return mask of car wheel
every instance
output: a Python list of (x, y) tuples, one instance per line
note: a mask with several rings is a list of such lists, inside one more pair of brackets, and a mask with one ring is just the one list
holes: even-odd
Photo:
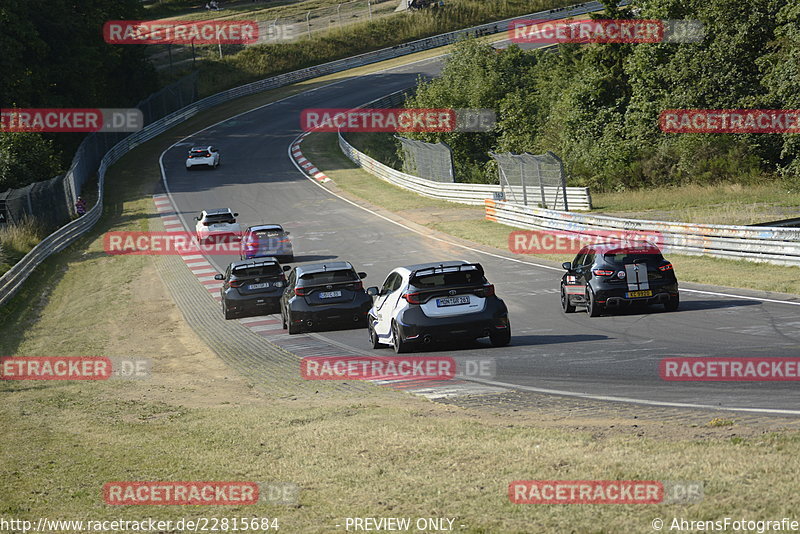
[(227, 320), (235, 319), (236, 317), (236, 313), (228, 309), (226, 302), (223, 299), (223, 310), (224, 318)]
[(409, 352), (410, 348), (408, 343), (402, 340), (399, 331), (397, 324), (393, 322), (392, 325), (392, 342), (395, 352), (399, 354)]
[(672, 312), (677, 311), (680, 303), (679, 296), (675, 296), (664, 303), (665, 311)]
[(287, 312), (286, 320), (288, 333), (291, 335), (300, 334), (301, 332), (301, 325), (295, 324), (292, 320), (291, 313)]
[(587, 304), (586, 306), (587, 314), (591, 317), (598, 317), (601, 312), (601, 305), (596, 302), (594, 292), (591, 287), (587, 284), (586, 297)]
[(576, 307), (570, 303), (569, 297), (566, 293), (564, 284), (561, 284), (561, 290), (560, 295), (562, 308), (565, 313), (573, 313), (576, 311)]
[(369, 325), (368, 323), (368, 332), (370, 344), (373, 349), (377, 349), (381, 347), (378, 336), (373, 327), (371, 323), (368, 318)]
[(509, 344), (511, 340), (511, 329), (510, 324), (505, 329), (499, 330), (492, 330), (490, 333), (490, 340), (493, 347), (500, 347), (505, 346)]

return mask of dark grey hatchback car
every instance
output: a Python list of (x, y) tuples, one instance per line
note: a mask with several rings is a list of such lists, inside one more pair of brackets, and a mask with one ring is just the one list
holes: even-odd
[(220, 292), (222, 299), (222, 308), (225, 319), (233, 319), (237, 317), (248, 315), (258, 315), (277, 312), (279, 308), (279, 301), (286, 285), (286, 278), (284, 272), (290, 270), (290, 266), (281, 266), (275, 258), (266, 257), (256, 259), (237, 261), (230, 264), (226, 270), (225, 274), (217, 274), (214, 278), (223, 282)]
[(291, 273), (281, 299), (281, 311), (283, 326), (291, 334), (296, 334), (323, 326), (348, 325), (361, 328), (366, 327), (367, 313), (372, 305), (372, 299), (365, 291), (361, 280), (368, 275), (364, 272), (357, 272), (350, 262), (339, 261), (334, 262), (296, 266)]

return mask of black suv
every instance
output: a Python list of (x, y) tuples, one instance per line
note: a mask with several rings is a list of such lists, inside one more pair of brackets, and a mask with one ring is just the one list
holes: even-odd
[(585, 306), (590, 317), (598, 316), (604, 310), (634, 303), (662, 303), (667, 311), (676, 311), (679, 305), (678, 283), (671, 263), (664, 258), (659, 248), (650, 242), (631, 242), (601, 243), (587, 246), (580, 251), (572, 262), (565, 262), (562, 266), (567, 272), (563, 275), (561, 283), (561, 301), (564, 312), (573, 313), (577, 305)]
[(222, 298), (222, 308), (225, 319), (233, 319), (239, 316), (272, 313), (278, 311), (280, 298), (286, 285), (286, 278), (284, 272), (290, 270), (290, 266), (281, 266), (275, 258), (268, 257), (251, 260), (237, 261), (230, 264), (226, 270), (225, 274), (218, 274), (213, 278), (224, 281), (220, 291)]
[(295, 267), (289, 276), (280, 304), (283, 326), (292, 335), (320, 326), (341, 325), (366, 326), (366, 317), (373, 300), (366, 294), (361, 280), (368, 275), (364, 272), (357, 272), (350, 262), (335, 262), (305, 265)]

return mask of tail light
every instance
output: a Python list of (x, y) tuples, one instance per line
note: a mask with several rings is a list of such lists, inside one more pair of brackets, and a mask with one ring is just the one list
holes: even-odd
[(303, 287), (298, 287), (300, 286), (296, 287), (295, 286), (294, 292), (296, 296), (306, 296), (307, 293), (305, 288)]
[(420, 293), (406, 293), (401, 296), (410, 304), (421, 304), (420, 295)]
[(671, 263), (667, 263), (666, 265), (659, 266), (658, 269), (663, 272), (666, 271), (673, 270), (673, 267)]
[(352, 289), (355, 290), (363, 290), (363, 285), (362, 281), (359, 280), (359, 281), (353, 283), (352, 285)]
[(592, 271), (594, 275), (599, 276), (611, 276), (615, 274), (615, 271), (611, 270), (596, 269)]
[(495, 289), (493, 284), (488, 284), (475, 291), (475, 294), (480, 297), (489, 297), (495, 295)]
[(291, 241), (288, 239), (282, 239), (277, 242), (281, 243), (288, 243)]
[(245, 247), (255, 247), (259, 244), (256, 242), (246, 242), (245, 245)]
[(242, 286), (243, 284), (244, 283), (240, 280), (230, 280), (228, 285), (230, 286), (228, 287), (238, 288)]

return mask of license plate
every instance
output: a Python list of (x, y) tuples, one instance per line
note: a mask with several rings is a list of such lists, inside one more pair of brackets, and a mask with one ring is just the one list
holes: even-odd
[(257, 284), (252, 284), (248, 286), (248, 289), (253, 290), (257, 289), (261, 289), (269, 287), (270, 283), (259, 283)]
[(626, 293), (626, 298), (652, 297), (653, 293), (652, 290), (644, 290), (642, 291), (634, 291)]
[(320, 298), (323, 299), (341, 297), (342, 293), (340, 290), (339, 291), (321, 292), (320, 294)]
[(458, 297), (452, 297), (442, 298), (436, 299), (437, 306), (440, 307), (453, 306), (458, 305), (469, 304), (470, 300), (469, 296), (460, 296)]

